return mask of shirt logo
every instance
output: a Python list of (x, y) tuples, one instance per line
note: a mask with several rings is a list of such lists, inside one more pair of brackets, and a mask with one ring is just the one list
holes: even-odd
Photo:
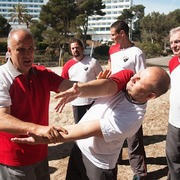
[(84, 70), (87, 71), (88, 69), (88, 67), (85, 67)]
[(124, 62), (128, 61), (129, 57), (125, 56), (124, 58), (123, 56), (123, 60)]

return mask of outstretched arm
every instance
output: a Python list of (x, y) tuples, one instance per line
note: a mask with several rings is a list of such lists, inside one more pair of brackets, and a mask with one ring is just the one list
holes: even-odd
[(55, 96), (56, 99), (60, 99), (55, 109), (58, 112), (62, 112), (62, 110), (66, 103), (67, 103), (77, 98), (78, 97), (96, 97), (111, 96), (116, 94), (118, 90), (118, 86), (117, 86), (116, 82), (111, 79), (100, 79), (96, 80), (90, 81), (86, 83), (75, 83), (72, 88)]
[(5, 108), (0, 108), (0, 131), (18, 135), (27, 135), (25, 134), (29, 131), (41, 136), (46, 137), (50, 141), (54, 143), (55, 143), (58, 141), (57, 139), (59, 135), (59, 131), (64, 131), (62, 132), (67, 133), (66, 129), (60, 128), (57, 130), (55, 127), (51, 126), (44, 126), (36, 124), (29, 122), (25, 122), (15, 117), (10, 114), (10, 107), (3, 107)]
[(97, 97), (110, 96), (114, 95), (119, 91), (125, 88), (125, 87), (127, 83), (134, 74), (134, 72), (130, 70), (122, 70), (112, 75), (110, 78), (106, 79), (99, 79), (87, 82), (88, 83), (80, 83), (74, 84), (73, 88), (70, 89), (64, 92), (59, 94), (55, 97), (56, 99), (61, 98), (57, 105), (55, 109), (60, 112), (61, 112), (63, 108), (66, 103), (71, 101), (78, 97)]
[[(59, 137), (58, 142), (68, 142), (76, 140), (81, 139), (87, 138), (93, 136), (99, 137), (103, 137), (102, 134), (100, 127), (100, 123), (99, 120), (91, 120), (93, 121), (88, 121), (79, 123), (77, 124), (67, 126), (63, 127), (68, 131), (68, 134), (65, 133), (61, 131), (59, 131)], [(47, 144), (51, 143), (48, 139), (30, 132), (27, 134), (31, 137), (25, 138), (12, 138), (11, 140), (14, 142), (19, 143), (36, 144)]]

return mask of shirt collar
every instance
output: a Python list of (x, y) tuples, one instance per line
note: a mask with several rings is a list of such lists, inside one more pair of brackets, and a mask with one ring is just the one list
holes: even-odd
[(9, 58), (7, 62), (5, 65), (5, 67), (10, 74), (14, 77), (16, 77), (20, 75), (21, 74), (23, 74), (17, 70)]
[(147, 101), (142, 103), (138, 102), (134, 100), (133, 99), (127, 92), (126, 90), (125, 95), (126, 99), (131, 103), (138, 105), (143, 105), (147, 103)]

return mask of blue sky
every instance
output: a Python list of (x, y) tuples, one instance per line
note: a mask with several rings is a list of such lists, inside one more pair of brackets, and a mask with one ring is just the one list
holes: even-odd
[(145, 10), (145, 15), (146, 15), (154, 11), (156, 12), (168, 14), (168, 13), (180, 8), (180, 0), (133, 0), (133, 5), (137, 5), (141, 4), (145, 6), (146, 7)]

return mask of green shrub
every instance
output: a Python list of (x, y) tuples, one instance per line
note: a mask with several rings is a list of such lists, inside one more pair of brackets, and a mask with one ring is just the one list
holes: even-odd
[(0, 54), (6, 54), (7, 50), (7, 43), (5, 42), (0, 42)]
[(144, 43), (135, 44), (144, 52), (146, 58), (151, 58), (161, 56), (163, 53), (163, 47), (161, 45), (157, 44), (149, 43), (146, 42)]
[(48, 44), (43, 42), (37, 42), (36, 44), (36, 48), (39, 50), (45, 50), (48, 46)]
[(100, 45), (102, 46), (98, 46), (94, 49), (94, 53), (95, 57), (97, 55), (103, 56), (107, 56), (109, 53), (109, 46), (105, 45)]

